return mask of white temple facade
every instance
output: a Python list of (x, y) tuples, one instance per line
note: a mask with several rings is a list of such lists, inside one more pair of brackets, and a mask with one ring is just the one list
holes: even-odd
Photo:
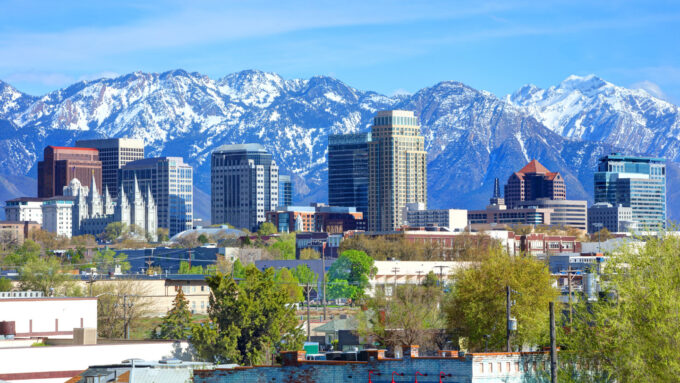
[(106, 187), (102, 196), (99, 193), (94, 183), (92, 189), (81, 185), (80, 181), (74, 178), (64, 189), (64, 196), (70, 196), (75, 198), (72, 217), (73, 221), (72, 228), (73, 236), (88, 234), (96, 236), (104, 232), (108, 224), (114, 222), (121, 222), (129, 226), (134, 225), (144, 231), (147, 237), (153, 241), (157, 241), (157, 207), (151, 192), (147, 187), (146, 193), (141, 192), (136, 181), (134, 185), (134, 193), (129, 196), (121, 190), (116, 202), (112, 199)]

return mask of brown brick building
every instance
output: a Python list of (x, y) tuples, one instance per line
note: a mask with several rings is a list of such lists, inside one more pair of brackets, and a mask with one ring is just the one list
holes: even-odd
[(83, 186), (91, 187), (91, 182), (93, 173), (98, 190), (103, 191), (102, 186), (102, 164), (99, 158), (99, 153), (97, 149), (89, 148), (79, 148), (67, 147), (47, 146), (44, 150), (44, 157), (43, 161), (38, 162), (38, 197), (43, 198), (48, 198), (63, 195), (63, 187), (68, 185), (73, 178), (77, 178)]
[(505, 203), (510, 208), (515, 208), (522, 201), (534, 200), (544, 198), (555, 200), (566, 200), (566, 187), (563, 179), (559, 172), (551, 172), (536, 160), (533, 160), (519, 171), (512, 174), (509, 178), (505, 188)]

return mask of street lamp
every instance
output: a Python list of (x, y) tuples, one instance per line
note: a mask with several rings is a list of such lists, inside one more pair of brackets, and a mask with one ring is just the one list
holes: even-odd
[(368, 371), (369, 379), (368, 383), (372, 383), (371, 374), (379, 376), (382, 374), (379, 372), (374, 370), (370, 370)]
[(427, 373), (423, 374), (418, 371), (416, 371), (415, 374), (415, 382), (413, 383), (418, 383), (417, 377), (420, 376), (427, 376)]
[(439, 375), (439, 383), (443, 383), (443, 380), (441, 380), (445, 377), (452, 377), (452, 374), (448, 373), (450, 374), (445, 374), (444, 372), (440, 372)]
[(392, 378), (391, 383), (396, 383), (394, 379), (395, 374), (396, 375), (399, 376), (403, 376), (406, 374), (402, 373), (398, 373), (395, 371), (393, 371), (392, 374)]

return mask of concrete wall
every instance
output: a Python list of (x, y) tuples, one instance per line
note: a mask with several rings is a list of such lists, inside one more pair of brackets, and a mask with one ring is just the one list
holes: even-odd
[(39, 337), (46, 336), (60, 338), (71, 338), (73, 334), (73, 329), (83, 327), (97, 328), (97, 298), (70, 298), (18, 298), (0, 299), (0, 321), (15, 321), (16, 337)]
[(85, 370), (92, 365), (114, 364), (130, 358), (140, 358), (146, 360), (159, 360), (165, 357), (184, 356), (188, 346), (187, 342), (178, 342), (167, 341), (163, 342), (129, 342), (117, 344), (108, 344), (77, 346), (56, 346), (9, 348), (0, 348), (0, 381), (29, 383), (54, 381), (63, 382)]
[(394, 375), (394, 382), (415, 382), (417, 371), (427, 376), (417, 376), (418, 383), (439, 382), (439, 375), (441, 371), (448, 376), (443, 376), (441, 382), (469, 383), (518, 383), (549, 382), (549, 374), (544, 370), (547, 365), (546, 354), (521, 353), (490, 353), (486, 354), (474, 354), (461, 358), (415, 358), (379, 360), (370, 362), (312, 361), (299, 363), (298, 365), (245, 368), (209, 371), (195, 371), (194, 383), (233, 383), (280, 382), (323, 382), (327, 383), (354, 382), (369, 382), (369, 371), (373, 371), (371, 378), (372, 383), (392, 382), (392, 372), (403, 373), (403, 376)]

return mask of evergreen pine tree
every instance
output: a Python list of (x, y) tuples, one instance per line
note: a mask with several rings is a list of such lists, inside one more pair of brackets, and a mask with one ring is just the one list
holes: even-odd
[(160, 332), (158, 334), (154, 334), (154, 337), (162, 339), (173, 339), (180, 340), (187, 339), (191, 333), (191, 329), (192, 315), (189, 309), (189, 303), (184, 294), (182, 289), (180, 288), (173, 302), (173, 306), (163, 318), (160, 328)]

